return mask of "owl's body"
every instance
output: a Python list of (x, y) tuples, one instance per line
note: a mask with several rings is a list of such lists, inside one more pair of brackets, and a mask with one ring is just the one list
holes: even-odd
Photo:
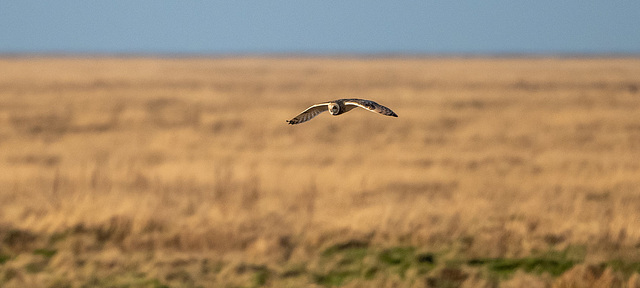
[(319, 114), (325, 111), (329, 111), (331, 115), (337, 116), (346, 113), (354, 108), (359, 107), (388, 116), (399, 117), (392, 110), (373, 101), (362, 99), (341, 99), (313, 105), (292, 119), (285, 121), (292, 125), (302, 123), (310, 120)]

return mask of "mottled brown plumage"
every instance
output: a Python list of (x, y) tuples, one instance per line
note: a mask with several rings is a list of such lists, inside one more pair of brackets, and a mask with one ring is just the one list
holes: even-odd
[(302, 123), (310, 120), (319, 114), (325, 111), (329, 111), (331, 115), (337, 116), (347, 112), (356, 107), (359, 107), (388, 116), (398, 117), (398, 115), (388, 108), (370, 100), (360, 99), (341, 99), (328, 102), (315, 104), (310, 107), (292, 119), (285, 121), (292, 125)]

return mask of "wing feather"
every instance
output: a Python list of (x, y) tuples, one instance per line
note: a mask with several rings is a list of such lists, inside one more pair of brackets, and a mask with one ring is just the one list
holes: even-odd
[(323, 112), (328, 110), (329, 103), (328, 102), (326, 103), (321, 103), (313, 105), (302, 112), (298, 115), (291, 119), (286, 121), (287, 123), (292, 125), (302, 123), (310, 120), (319, 114)]
[(359, 99), (345, 99), (344, 104), (347, 105), (354, 105), (365, 109), (370, 111), (379, 113), (383, 115), (395, 117), (399, 116), (390, 109), (373, 101), (369, 100)]

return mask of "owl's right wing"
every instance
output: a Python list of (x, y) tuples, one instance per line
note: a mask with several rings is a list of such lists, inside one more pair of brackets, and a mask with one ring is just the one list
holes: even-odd
[(302, 123), (310, 120), (319, 114), (325, 111), (328, 111), (328, 107), (330, 103), (326, 102), (328, 103), (322, 103), (316, 104), (308, 108), (301, 113), (290, 120), (286, 120), (287, 123), (292, 125)]

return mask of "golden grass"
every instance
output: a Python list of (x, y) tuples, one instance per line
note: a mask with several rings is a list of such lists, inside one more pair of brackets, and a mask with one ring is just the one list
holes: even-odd
[[(85, 286), (184, 287), (206, 286), (294, 286), (323, 285), (319, 276), (333, 264), (323, 262), (322, 250), (360, 242), (369, 250), (359, 261), (378, 261), (374, 254), (392, 247), (414, 247), (419, 252), (435, 253), (442, 262), (425, 275), (410, 269), (407, 275), (378, 273), (369, 279), (355, 279), (337, 283), (350, 286), (493, 286), (572, 286), (621, 284), (640, 288), (638, 269), (631, 265), (640, 261), (640, 59), (292, 59), (228, 58), (214, 59), (0, 58), (0, 183), (0, 287), (40, 286), (75, 287)], [(445, 268), (466, 259), (523, 259), (551, 251), (576, 251), (579, 264), (558, 277), (520, 272), (499, 281), (483, 268), (464, 265), (451, 272)], [(400, 118), (384, 117), (358, 110), (335, 118), (326, 113), (307, 123), (290, 127), (285, 122), (312, 103), (339, 98), (369, 98), (393, 109)], [(599, 265), (615, 261), (627, 269)]]

